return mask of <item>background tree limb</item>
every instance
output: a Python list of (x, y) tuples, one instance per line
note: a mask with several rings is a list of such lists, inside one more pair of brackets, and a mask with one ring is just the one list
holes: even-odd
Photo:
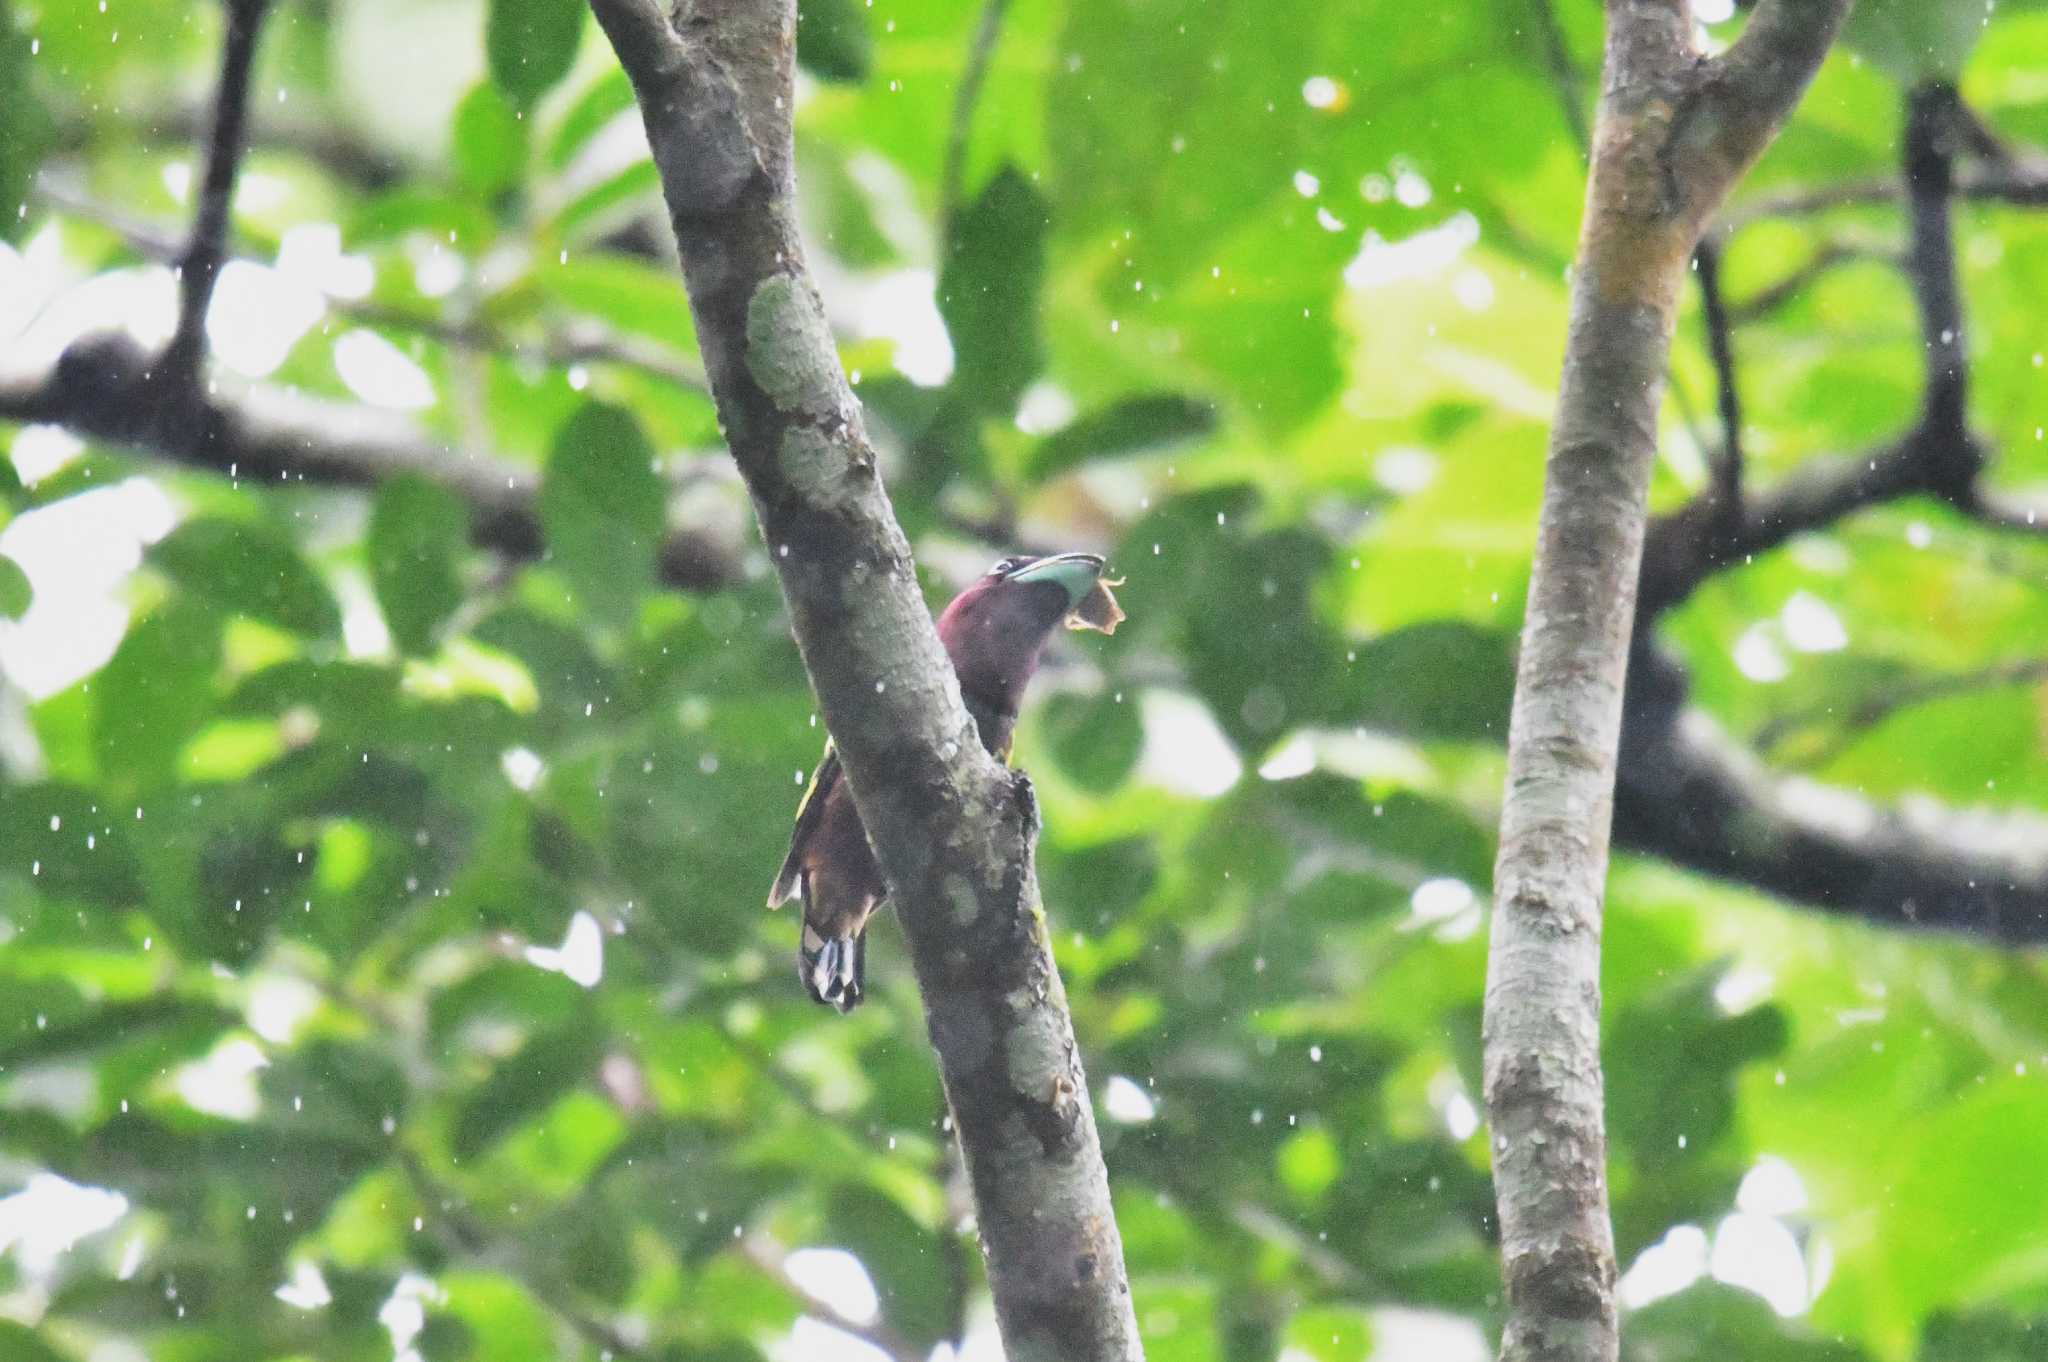
[[(1685, 699), (1690, 680), (1683, 665), (1650, 641), (1657, 620), (1715, 575), (1870, 507), (1917, 495), (1939, 498), (1974, 519), (2016, 532), (2040, 533), (2047, 520), (2016, 497), (1984, 486), (1990, 453), (1967, 425), (1968, 358), (1963, 301), (1957, 276), (1952, 203), (1968, 182), (1959, 161), (1967, 155), (2003, 157), (1949, 85), (1935, 81), (1908, 93), (1901, 167), (1910, 243), (1900, 262), (1916, 300), (1923, 358), (1922, 398), (1915, 425), (1884, 446), (1859, 456), (1811, 461), (1770, 487), (1727, 504), (1715, 488), (1650, 524), (1637, 603), (1639, 645), (1631, 665), (1617, 797), (1616, 834), (1631, 848), (1791, 899), (1887, 925), (1940, 927), (2016, 942), (2048, 941), (2048, 826), (2030, 815), (1952, 810), (1922, 799), (1887, 808), (1846, 790), (1776, 772)], [(1869, 727), (1918, 691), (1891, 704), (1864, 702), (1855, 721)], [(2011, 674), (2016, 684), (2032, 674), (2024, 665)]]

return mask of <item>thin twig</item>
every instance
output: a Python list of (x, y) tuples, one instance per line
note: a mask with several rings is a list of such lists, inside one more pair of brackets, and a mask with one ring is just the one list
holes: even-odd
[[(253, 114), (245, 139), (249, 147), (297, 157), (313, 163), (336, 180), (364, 190), (387, 189), (418, 170), (405, 155), (379, 145), (346, 123), (292, 104), (290, 112), (273, 104)], [(167, 146), (185, 144), (206, 137), (213, 111), (207, 106), (189, 101), (139, 106), (125, 101), (119, 109), (73, 103), (52, 108), (52, 151), (66, 155), (91, 151), (110, 132), (121, 145)]]
[[(323, 304), (330, 313), (372, 326), (408, 332), (450, 347), (514, 359), (538, 358), (559, 368), (578, 363), (611, 364), (635, 369), (680, 386), (708, 392), (708, 380), (699, 361), (662, 345), (617, 333), (596, 323), (577, 321), (528, 341), (478, 321), (458, 322), (404, 308), (323, 294)], [(45, 175), (37, 180), (36, 197), (61, 211), (114, 231), (138, 255), (168, 263), (178, 260), (181, 248), (172, 232)]]
[(246, 139), (248, 90), (256, 45), (271, 0), (226, 0), (227, 30), (223, 47), (221, 74), (193, 227), (179, 266), (180, 308), (175, 332), (160, 364), (165, 375), (173, 384), (188, 385), (196, 381), (205, 347), (205, 323), (213, 289), (225, 256), (234, 193)]
[[(1896, 204), (1904, 195), (1896, 178), (1873, 178), (1843, 181), (1818, 187), (1800, 187), (1759, 195), (1734, 206), (1718, 222), (1714, 232), (1722, 238), (1764, 219), (1811, 217), (1844, 208)], [(1956, 196), (1972, 201), (2002, 203), (2014, 207), (2048, 207), (2048, 162), (2037, 157), (1981, 166), (1956, 178)]]
[(1741, 405), (1729, 317), (1720, 282), (1720, 251), (1714, 242), (1703, 240), (1695, 251), (1694, 264), (1708, 346), (1716, 374), (1722, 439), (1713, 464), (1713, 493), (1724, 515), (1740, 519), (1743, 470)]
[(422, 1220), (444, 1247), (503, 1272), (509, 1272), (538, 1304), (561, 1320), (591, 1344), (616, 1359), (638, 1359), (649, 1355), (644, 1347), (615, 1326), (589, 1312), (571, 1298), (571, 1289), (551, 1279), (551, 1275), (523, 1269), (528, 1255), (514, 1238), (504, 1236), (465, 1207), (465, 1197), (440, 1183), (414, 1151), (400, 1147), (397, 1160), (420, 1203)]
[(859, 1339), (880, 1350), (895, 1362), (925, 1362), (925, 1352), (883, 1320), (862, 1321), (843, 1312), (836, 1304), (817, 1295), (798, 1282), (788, 1271), (787, 1254), (781, 1245), (763, 1233), (753, 1231), (741, 1239), (741, 1250), (746, 1259), (803, 1303), (804, 1311), (834, 1328)]
[(1867, 261), (1879, 261), (1903, 267), (1904, 259), (1900, 253), (1869, 244), (1842, 240), (1831, 240), (1822, 244), (1807, 261), (1747, 297), (1726, 302), (1728, 322), (1737, 325), (1749, 324), (1765, 319), (1797, 298), (1826, 274), (1841, 265)]
[(1546, 64), (1566, 121), (1582, 157), (1590, 154), (1591, 138), (1583, 97), (1585, 81), (1571, 55), (1565, 35), (1551, 0), (1529, 0), (1538, 31), (1543, 42)]
[[(1883, 692), (1861, 698), (1840, 715), (1839, 728), (1827, 741), (1799, 755), (1797, 764), (1807, 770), (1826, 765), (1865, 733), (1904, 710), (1966, 694), (2048, 682), (2048, 658), (2012, 659), (1970, 672), (1926, 677), (1895, 684)], [(1808, 711), (1776, 717), (1758, 731), (1753, 744), (1762, 751), (1775, 752), (1800, 734), (1836, 717), (1839, 706), (1829, 706), (1825, 711)]]
[(941, 243), (950, 242), (952, 230), (964, 207), (965, 165), (976, 107), (999, 37), (1009, 0), (985, 0), (955, 97), (941, 174)]

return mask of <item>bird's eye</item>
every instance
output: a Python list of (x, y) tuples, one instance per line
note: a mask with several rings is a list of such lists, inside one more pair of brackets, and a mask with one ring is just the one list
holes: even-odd
[(1030, 560), (1019, 557), (1006, 557), (996, 562), (989, 570), (988, 576), (1001, 577), (1015, 571), (1025, 565)]

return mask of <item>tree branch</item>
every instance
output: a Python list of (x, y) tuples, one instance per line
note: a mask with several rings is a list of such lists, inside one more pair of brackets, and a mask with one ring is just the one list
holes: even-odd
[(2017, 944), (2048, 942), (2048, 820), (2029, 814), (1950, 809), (1927, 799), (1910, 799), (1888, 809), (1844, 789), (1775, 773), (1697, 708), (1633, 706), (1624, 740), (1623, 781), (1614, 828), (1623, 843), (1695, 870), (1879, 925), (1945, 928)]
[[(364, 406), (336, 403), (268, 387), (217, 383), (215, 391), (196, 395), (176, 420), (163, 420), (149, 355), (123, 334), (100, 334), (73, 341), (50, 375), (0, 379), (0, 420), (60, 425), (83, 437), (128, 447), (142, 454), (252, 482), (371, 487), (403, 473), (422, 475), (455, 492), (470, 506), (472, 542), (515, 558), (537, 558), (545, 543), (537, 508), (539, 470), (527, 465), (458, 454), (449, 442), (433, 436), (402, 415)], [(660, 579), (677, 589), (702, 590), (730, 585), (742, 575), (737, 546), (697, 532), (673, 529), (658, 551)]]
[(1039, 906), (1033, 857), (1038, 815), (1028, 781), (999, 767), (978, 742), (878, 475), (859, 407), (849, 390), (795, 229), (792, 138), (794, 13), (790, 0), (684, 4), (672, 21), (661, 0), (592, 0), (592, 7), (635, 89), (671, 216), (713, 393), (778, 571), (800, 647), (857, 803), (902, 917), (974, 1193), (999, 1324), (1009, 1356), (1123, 1361), (1141, 1353), (1086, 1082)]
[(1652, 519), (1646, 538), (1637, 606), (1644, 623), (1680, 604), (1713, 574), (1779, 547), (1796, 535), (1827, 526), (1860, 509), (1931, 489), (1927, 469), (1934, 458), (1927, 446), (1955, 436), (1918, 427), (1892, 443), (1858, 456), (1812, 459), (1762, 492), (1746, 498), (1738, 520), (1723, 520), (1709, 496), (1698, 497), (1681, 509)]
[[(1800, 187), (1758, 195), (1731, 208), (1716, 225), (1715, 234), (1724, 238), (1756, 222), (1768, 219), (1816, 216), (1842, 208), (1895, 204), (1905, 196), (1900, 182), (1888, 177), (1840, 182), (1815, 188)], [(1957, 176), (1956, 195), (1966, 200), (2001, 203), (2017, 207), (2048, 207), (2048, 161), (2038, 159), (2012, 160), (1976, 168)]]
[(1586, 211), (1573, 279), (1570, 330), (1552, 437), (1512, 714), (1484, 1010), (1484, 1075), (1509, 1311), (1500, 1350), (1504, 1362), (1612, 1362), (1618, 1353), (1614, 1254), (1605, 1175), (1604, 1091), (1599, 1058), (1600, 933), (1618, 742), (1663, 378), (1685, 264), (1730, 187), (1761, 151), (1809, 82), (1848, 7), (1847, 0), (1762, 0), (1742, 40), (1722, 59), (1702, 63), (1693, 51), (1690, 5), (1669, 0), (1612, 0)]
[(225, 254), (234, 192), (245, 147), (248, 89), (255, 49), (271, 0), (226, 0), (227, 30), (223, 46), (222, 69), (192, 232), (179, 266), (180, 307), (175, 332), (159, 362), (164, 380), (175, 389), (196, 386), (205, 349), (205, 324), (211, 296)]
[[(1638, 602), (1639, 645), (1629, 678), (1615, 833), (1636, 849), (1774, 893), (1880, 923), (1940, 926), (2017, 942), (2048, 940), (2048, 823), (2030, 816), (1947, 810), (1926, 800), (1885, 809), (1847, 791), (1775, 774), (1686, 702), (1687, 671), (1647, 641), (1657, 615), (1683, 601), (1707, 576), (1868, 506), (1916, 493), (1938, 496), (1987, 524), (2040, 533), (2048, 516), (1981, 485), (1986, 453), (1968, 429), (1964, 317), (1953, 243), (1952, 201), (1960, 190), (1954, 162), (1959, 151), (2005, 160), (2006, 154), (1945, 85), (1929, 84), (1910, 95), (1901, 167), (1911, 230), (1905, 267), (1919, 314), (1925, 370), (1921, 412), (1915, 427), (1889, 445), (1859, 458), (1812, 463), (1744, 505), (1739, 518), (1722, 519), (1709, 495), (1650, 526)], [(1868, 727), (1902, 706), (1978, 684), (2019, 683), (2036, 674), (2031, 661), (1922, 687), (1902, 687), (1853, 711), (1848, 722)]]
[[(1954, 250), (1951, 202), (1954, 190), (1953, 131), (1961, 104), (1952, 86), (1936, 83), (1917, 88), (1909, 97), (1903, 152), (1903, 178), (1906, 186), (1910, 226), (1907, 271), (1918, 307), (1926, 373), (1922, 402), (1922, 425), (1958, 435), (1966, 430), (1967, 369), (1962, 306)], [(1943, 469), (1953, 480), (1952, 492), (1960, 494), (1975, 477), (1979, 461), (1971, 459), (1944, 461)]]

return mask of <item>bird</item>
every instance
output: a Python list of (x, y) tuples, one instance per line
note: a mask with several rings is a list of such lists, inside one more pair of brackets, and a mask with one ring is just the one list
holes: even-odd
[[(938, 617), (937, 632), (953, 664), (965, 705), (988, 752), (1007, 762), (1022, 695), (1052, 633), (1061, 623), (1111, 634), (1124, 616), (1108, 588), (1121, 582), (1104, 579), (1105, 559), (1092, 553), (1070, 552), (1041, 557), (1006, 556), (959, 594)], [(865, 927), (888, 895), (887, 882), (873, 853), (834, 746), (830, 740), (798, 808), (788, 852), (767, 899), (771, 909), (797, 898), (803, 906), (797, 965), (800, 981), (813, 1000), (848, 1013), (865, 998)]]

